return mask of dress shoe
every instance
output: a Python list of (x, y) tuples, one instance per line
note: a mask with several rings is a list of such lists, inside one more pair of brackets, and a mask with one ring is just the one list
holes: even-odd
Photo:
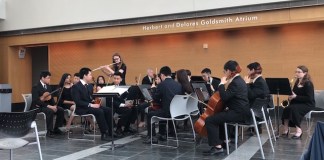
[(111, 139), (109, 137), (108, 133), (102, 133), (101, 136), (101, 140), (106, 141), (110, 141)]
[(137, 132), (135, 129), (129, 128), (125, 128), (123, 132), (125, 133), (129, 133), (133, 134)]
[(53, 132), (54, 134), (59, 135), (63, 135), (65, 133), (63, 132), (58, 128), (55, 128)]
[(299, 136), (294, 135), (290, 138), (295, 139), (301, 139), (301, 138), (303, 134), (302, 132)]
[[(142, 142), (145, 144), (151, 144), (151, 139), (152, 138), (148, 137)], [(158, 142), (157, 138), (153, 137), (152, 140), (153, 145), (154, 144), (158, 144)]]
[(224, 152), (223, 148), (219, 148), (213, 147), (209, 150), (205, 151), (203, 151), (203, 155), (213, 155), (217, 154), (222, 153)]
[(54, 134), (53, 131), (47, 131), (46, 136), (46, 137), (53, 138), (56, 136)]

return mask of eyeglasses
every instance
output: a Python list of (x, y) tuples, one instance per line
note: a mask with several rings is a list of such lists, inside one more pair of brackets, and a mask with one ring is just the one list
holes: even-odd
[(112, 60), (116, 60), (114, 61), (121, 59), (119, 58), (115, 58)]
[(295, 73), (304, 73), (301, 71), (295, 71)]

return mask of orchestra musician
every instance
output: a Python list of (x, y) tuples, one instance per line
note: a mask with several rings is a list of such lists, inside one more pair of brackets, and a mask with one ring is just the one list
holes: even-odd
[(185, 94), (191, 94), (193, 91), (193, 89), (189, 81), (188, 75), (186, 70), (183, 69), (179, 69), (181, 70), (176, 71), (176, 81), (180, 83), (182, 87), (182, 92), (183, 96)]
[(113, 135), (111, 128), (112, 130), (111, 119), (112, 121), (111, 113), (111, 109), (107, 107), (100, 106), (100, 104), (95, 104), (94, 105), (92, 96), (93, 92), (93, 86), (89, 83), (92, 82), (92, 77), (91, 70), (88, 68), (81, 68), (79, 73), (81, 78), (79, 82), (73, 85), (71, 90), (72, 98), (74, 101), (76, 105), (75, 113), (80, 115), (87, 114), (94, 114), (94, 115), (99, 126), (99, 127), (101, 134), (101, 140), (108, 141), (109, 141), (109, 136)]
[[(257, 97), (262, 99), (269, 98), (270, 94), (270, 92), (267, 84), (265, 80), (262, 76), (262, 69), (261, 65), (257, 62), (254, 62), (247, 65), (248, 75), (244, 79), (248, 86), (248, 96), (250, 105), (252, 105)], [(258, 128), (260, 134), (262, 133), (261, 124), (260, 125), (259, 123)], [(254, 127), (252, 127), (248, 129), (251, 131), (251, 135), (253, 134), (252, 132), (254, 131)]]
[(289, 131), (289, 127), (295, 127), (296, 129), (296, 133), (290, 138), (295, 139), (300, 139), (302, 136), (301, 122), (304, 116), (315, 107), (314, 90), (314, 86), (311, 80), (311, 79), (308, 68), (305, 66), (301, 65), (299, 66), (298, 66), (295, 72), (295, 76), (297, 79), (294, 85), (293, 84), (292, 94), (287, 98), (290, 102), (289, 106), (288, 106), (283, 110), (282, 119), (284, 127), (283, 135), (288, 137)]
[(71, 93), (71, 89), (73, 84), (71, 82), (71, 75), (68, 73), (64, 73), (61, 78), (60, 82), (59, 83), (59, 87), (62, 88), (61, 95), (60, 93), (58, 105), (62, 107), (63, 109), (67, 109), (71, 111), (73, 111), (75, 107), (75, 104), (72, 98)]
[[(170, 117), (170, 104), (174, 96), (182, 93), (182, 88), (180, 84), (172, 79), (171, 76), (171, 72), (172, 74), (170, 67), (166, 66), (165, 66), (160, 69), (160, 76), (162, 81), (159, 85), (158, 83), (155, 93), (154, 92), (153, 97), (154, 101), (161, 104), (161, 108), (157, 110), (153, 110), (147, 113), (147, 138), (142, 142), (150, 145), (151, 141), (151, 124), (151, 119), (153, 116), (166, 117)], [(160, 124), (159, 127), (159, 132), (162, 136), (166, 135), (166, 131), (165, 124)], [(153, 123), (152, 128), (152, 135), (154, 136), (156, 135), (155, 130), (155, 126)], [(158, 140), (155, 136), (152, 143), (158, 143)]]
[(152, 85), (154, 81), (154, 73), (152, 69), (150, 68), (148, 69), (147, 70), (147, 74), (144, 78), (143, 76), (142, 83), (143, 84), (147, 84)]
[(207, 89), (209, 93), (209, 95), (211, 95), (215, 92), (217, 91), (218, 87), (218, 86), (220, 83), (220, 81), (219, 80), (212, 77), (211, 74), (211, 70), (208, 68), (204, 68), (201, 72), (202, 77), (206, 84)]
[[(126, 85), (125, 79), (126, 77), (126, 72), (127, 68), (125, 63), (123, 62), (119, 53), (115, 53), (112, 57), (113, 65), (112, 63), (113, 67), (111, 69), (109, 65), (105, 66), (103, 66), (101, 70), (108, 76), (113, 76), (115, 72), (120, 72), (121, 74), (122, 81), (121, 81), (120, 85)], [(109, 72), (105, 71), (108, 70)]]
[[(52, 138), (56, 135), (60, 135), (64, 133), (58, 127), (62, 127), (63, 123), (64, 115), (64, 109), (56, 105), (53, 97), (52, 95), (46, 93), (51, 93), (52, 91), (50, 84), (51, 73), (48, 71), (42, 71), (40, 74), (40, 80), (37, 84), (32, 87), (32, 102), (31, 109), (39, 108), (38, 109), (39, 112), (43, 112), (46, 116), (46, 121), (47, 131), (46, 136)], [(56, 120), (54, 128), (53, 127), (53, 119), (55, 114), (56, 116)]]
[[(224, 104), (226, 108), (222, 111), (218, 113), (208, 117), (205, 122), (208, 138), (208, 143), (211, 149), (203, 152), (204, 155), (214, 155), (223, 152), (224, 141), (225, 139), (224, 122), (243, 122), (250, 118), (250, 114), (248, 96), (248, 89), (246, 84), (243, 79), (240, 75), (241, 69), (239, 65), (236, 61), (231, 60), (226, 62), (224, 66), (224, 72), (225, 76), (221, 78), (221, 81), (218, 87), (219, 92), (221, 100)], [(225, 84), (229, 85), (225, 90)]]
[(75, 73), (73, 77), (73, 84), (75, 84), (80, 81), (80, 74), (79, 73)]
[(107, 85), (105, 81), (105, 80), (104, 76), (100, 75), (97, 77), (96, 84), (96, 90), (98, 91), (102, 88)]
[[(118, 121), (116, 130), (116, 134), (120, 136), (121, 136), (124, 134), (130, 133), (132, 134), (136, 132), (135, 130), (130, 127), (130, 124), (135, 122), (136, 118), (136, 109), (132, 103), (126, 103), (128, 102), (124, 100), (128, 98), (128, 93), (126, 92), (119, 97), (113, 97), (113, 102), (114, 112), (120, 115), (120, 119)], [(113, 76), (113, 84), (111, 84), (117, 86), (121, 85), (122, 79), (122, 73), (118, 72), (115, 72)], [(111, 103), (111, 98), (108, 98), (107, 101), (106, 105), (111, 107), (112, 101)], [(124, 126), (124, 130), (122, 130), (122, 126)]]

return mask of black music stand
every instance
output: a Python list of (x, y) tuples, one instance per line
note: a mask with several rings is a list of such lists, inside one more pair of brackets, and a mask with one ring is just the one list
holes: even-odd
[[(113, 123), (114, 119), (113, 114), (114, 116), (113, 98), (116, 97), (120, 96), (121, 94), (118, 92), (110, 91), (112, 92), (98, 93), (98, 92), (93, 94), (93, 97), (105, 97), (107, 100), (107, 98), (111, 98), (111, 105), (112, 113), (111, 117), (112, 115), (111, 126), (112, 126), (111, 129), (111, 134), (112, 140), (110, 145), (103, 145), (100, 147), (105, 148), (109, 148), (113, 151), (116, 148), (120, 148), (125, 146), (122, 144), (114, 144), (114, 127)], [(125, 88), (130, 86), (123, 86), (119, 88)]]
[(290, 83), (288, 78), (265, 78), (267, 84), (269, 88), (270, 94), (276, 94), (277, 96), (277, 115), (278, 117), (276, 119), (276, 112), (275, 115), (275, 121), (277, 124), (277, 137), (279, 137), (279, 125), (280, 121), (279, 112), (279, 95), (292, 95), (292, 90), (290, 86)]

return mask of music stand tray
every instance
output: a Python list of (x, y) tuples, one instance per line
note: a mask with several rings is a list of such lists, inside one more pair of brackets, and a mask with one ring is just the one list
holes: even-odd
[(265, 78), (267, 84), (269, 88), (270, 94), (274, 94), (277, 95), (277, 115), (278, 117), (276, 119), (276, 113), (273, 115), (275, 115), (275, 119), (277, 124), (277, 136), (279, 136), (279, 124), (280, 120), (279, 113), (279, 95), (292, 95), (292, 90), (290, 86), (290, 83), (288, 78)]
[[(93, 97), (100, 97), (111, 98), (111, 105), (112, 113), (111, 118), (112, 116), (111, 125), (112, 126), (111, 130), (112, 136), (111, 134), (112, 140), (110, 145), (103, 145), (100, 147), (105, 148), (109, 148), (113, 151), (116, 148), (120, 148), (125, 146), (121, 144), (114, 144), (114, 136), (113, 114), (114, 114), (113, 99), (115, 97), (117, 97), (121, 95), (128, 90), (129, 86), (127, 87), (128, 86), (117, 87), (107, 86), (103, 88), (98, 92), (93, 94)], [(109, 87), (111, 88), (108, 88)]]

